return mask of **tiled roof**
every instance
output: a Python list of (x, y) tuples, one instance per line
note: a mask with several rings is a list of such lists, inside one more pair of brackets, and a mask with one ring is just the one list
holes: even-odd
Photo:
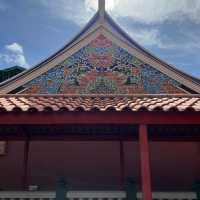
[(198, 112), (196, 111), (200, 111), (200, 95), (187, 95), (183, 96), (177, 95), (157, 95), (123, 96), (124, 95), (116, 96), (101, 96), (88, 96), (82, 95), (82, 96), (48, 95), (0, 95), (0, 111), (3, 112), (21, 111), (25, 112), (30, 111), (40, 111), (38, 112), (47, 111), (54, 111), (56, 112), (65, 110), (74, 111), (80, 110), (87, 111), (97, 110), (102, 111), (112, 110), (121, 111), (130, 110), (135, 112), (143, 110), (150, 111), (179, 111), (184, 111), (188, 110)]

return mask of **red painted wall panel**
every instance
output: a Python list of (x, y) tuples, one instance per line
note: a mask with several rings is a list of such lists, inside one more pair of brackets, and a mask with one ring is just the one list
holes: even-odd
[[(74, 189), (116, 189), (120, 188), (120, 171), (119, 148), (119, 142), (105, 142), (32, 142), (31, 144), (29, 166), (29, 180), (30, 184), (37, 184), (43, 189), (55, 189), (55, 182), (58, 176), (63, 175), (67, 178), (71, 188)], [(151, 142), (150, 146), (151, 150), (152, 184), (154, 190), (182, 190), (191, 189), (191, 187), (196, 178), (200, 178), (200, 142)], [(22, 182), (23, 146), (23, 142), (9, 142), (8, 153), (6, 156), (0, 157), (0, 189), (20, 189)], [(138, 144), (135, 142), (124, 142), (125, 156), (125, 173), (127, 177), (134, 177), (140, 186), (140, 170)]]

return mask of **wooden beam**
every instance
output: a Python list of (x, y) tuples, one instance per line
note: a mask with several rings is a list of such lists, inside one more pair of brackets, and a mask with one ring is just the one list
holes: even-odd
[(20, 124), (34, 125), (38, 124), (42, 125), (61, 124), (120, 124), (178, 124), (200, 124), (200, 112), (159, 112), (161, 111), (155, 112), (149, 112), (145, 111), (137, 112), (117, 112), (113, 111), (105, 112), (86, 112), (79, 111), (75, 112), (37, 112), (33, 113), (27, 112), (17, 112), (19, 113), (10, 112), (0, 113), (0, 124), (4, 125), (13, 124)]
[(152, 200), (151, 182), (151, 178), (150, 161), (150, 157), (148, 140), (148, 136), (147, 125), (143, 125), (143, 124), (139, 126), (139, 137), (140, 155), (141, 168), (142, 186), (143, 196), (143, 200)]
[[(87, 142), (88, 141), (116, 141), (116, 142), (122, 139), (124, 140), (122, 141), (137, 141), (139, 140), (135, 137), (125, 137), (127, 136), (122, 137), (118, 137), (112, 136), (113, 137), (107, 136), (109, 137), (103, 136), (83, 136), (85, 135), (79, 136), (75, 136), (67, 135), (63, 136), (54, 135), (56, 136), (41, 135), (43, 134), (36, 136), (30, 136), (30, 141), (72, 141), (76, 142), (77, 141)], [(173, 142), (171, 143), (178, 142), (200, 142), (200, 137), (182, 138), (178, 137), (180, 138), (174, 137), (175, 138), (170, 137), (170, 138), (164, 136), (161, 138), (162, 137), (158, 137), (150, 138), (149, 141), (158, 142)], [(24, 141), (26, 140), (26, 136), (21, 135), (23, 136), (9, 135), (11, 136), (0, 136), (0, 141)]]
[[(138, 125), (130, 125), (128, 124), (124, 125), (108, 124), (110, 125), (102, 124), (97, 125), (87, 124), (89, 125), (79, 124), (78, 126), (75, 124), (65, 125), (61, 124), (45, 125), (26, 125), (22, 124), (18, 125), (10, 125), (0, 125), (0, 141), (25, 141), (28, 137), (30, 141), (89, 141), (138, 141)], [(158, 125), (148, 126), (148, 140), (153, 141), (184, 142), (200, 142), (200, 134), (198, 134), (200, 130), (200, 125), (176, 125), (173, 124), (169, 125)]]

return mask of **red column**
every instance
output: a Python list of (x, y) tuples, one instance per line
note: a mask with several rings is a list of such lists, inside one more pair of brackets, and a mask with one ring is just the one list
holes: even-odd
[(27, 188), (28, 186), (28, 163), (29, 157), (30, 141), (28, 140), (27, 139), (24, 143), (24, 154), (23, 169), (23, 189), (25, 190), (29, 189)]
[(147, 125), (143, 125), (143, 124), (139, 126), (139, 138), (140, 154), (141, 170), (142, 182), (143, 200), (152, 200), (151, 182), (150, 162), (150, 156), (148, 140), (148, 136)]
[(125, 181), (125, 165), (124, 150), (124, 146), (123, 141), (120, 141), (120, 178), (121, 188), (123, 189)]

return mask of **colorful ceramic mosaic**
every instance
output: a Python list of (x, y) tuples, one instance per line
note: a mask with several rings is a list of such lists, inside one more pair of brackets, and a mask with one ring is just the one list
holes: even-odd
[(152, 67), (142, 62), (134, 56), (130, 54), (125, 50), (119, 47), (102, 35), (99, 35), (96, 39), (60, 64), (37, 78), (24, 85), (24, 93), (54, 94), (142, 94), (149, 94), (184, 93), (179, 87), (179, 83), (171, 79)]

